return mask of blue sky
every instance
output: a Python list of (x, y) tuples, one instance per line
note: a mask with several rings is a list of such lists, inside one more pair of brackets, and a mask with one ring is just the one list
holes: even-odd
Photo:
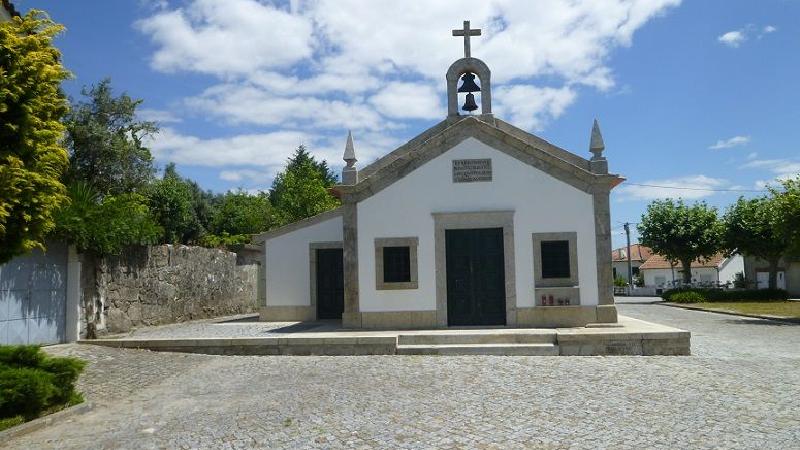
[[(611, 195), (615, 246), (623, 244), (622, 221), (637, 222), (647, 203), (654, 198), (681, 196), (723, 207), (740, 195), (758, 195), (766, 183), (800, 172), (800, 2), (788, 0), (743, 1), (725, 0), (599, 0), (582, 3), (552, 0), (446, 2), (328, 0), (280, 2), (249, 0), (146, 1), (142, 0), (16, 0), (17, 9), (42, 8), (68, 29), (57, 42), (75, 78), (66, 84), (68, 94), (78, 97), (81, 87), (110, 76), (115, 89), (145, 100), (141, 116), (159, 121), (162, 131), (151, 145), (159, 166), (175, 160), (181, 173), (218, 192), (233, 188), (266, 189), (291, 151), (300, 143), (338, 168), (348, 128), (353, 130), (361, 165), (372, 161), (446, 116), (444, 72), (450, 63), (462, 55), (462, 40), (449, 35), (466, 18), (484, 34), (473, 40), (473, 55), (485, 60), (492, 70), (495, 115), (586, 157), (592, 119), (600, 119), (611, 169), (629, 179)], [(681, 190), (638, 186), (631, 183), (687, 188), (743, 191)]]

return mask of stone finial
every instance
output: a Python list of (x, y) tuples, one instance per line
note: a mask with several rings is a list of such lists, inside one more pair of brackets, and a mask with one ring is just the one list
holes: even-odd
[(589, 162), (590, 169), (593, 173), (602, 174), (608, 174), (608, 163), (603, 154), (605, 147), (603, 139), (597, 119), (595, 119), (592, 128), (590, 142), (590, 150), (593, 155)]
[(357, 161), (357, 159), (355, 155), (353, 138), (352, 136), (352, 132), (348, 130), (348, 133), (345, 150), (344, 152), (343, 159), (347, 164), (347, 167), (353, 167)]
[(352, 132), (348, 130), (348, 134), (343, 159), (347, 164), (342, 171), (342, 184), (347, 185), (353, 185), (358, 183), (358, 170), (354, 167), (357, 160), (355, 153)]
[(593, 159), (597, 159), (602, 158), (602, 153), (605, 148), (603, 139), (597, 119), (594, 119), (594, 121), (591, 133), (590, 144), (590, 150), (593, 154)]

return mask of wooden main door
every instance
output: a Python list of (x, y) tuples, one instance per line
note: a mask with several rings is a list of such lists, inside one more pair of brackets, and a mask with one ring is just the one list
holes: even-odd
[(488, 228), (486, 229), (470, 229), (446, 230), (447, 314), (449, 326), (506, 325), (505, 275), (503, 235), (503, 228)]
[(341, 319), (344, 307), (343, 250), (339, 248), (332, 249), (316, 249), (316, 285), (317, 319)]

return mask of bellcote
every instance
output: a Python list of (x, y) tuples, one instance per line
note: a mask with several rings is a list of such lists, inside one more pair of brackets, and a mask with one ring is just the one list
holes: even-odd
[[(466, 103), (461, 109), (470, 112), (478, 109), (474, 101), (473, 92), (480, 92), (481, 100), (480, 115), (491, 115), (491, 73), (487, 65), (479, 59), (471, 57), (471, 48), (470, 37), (481, 35), (481, 29), (470, 29), (470, 21), (463, 21), (463, 29), (452, 30), (453, 36), (464, 37), (464, 58), (458, 59), (451, 65), (446, 74), (448, 103), (448, 117), (459, 116), (458, 92), (467, 93)], [(480, 82), (478, 86), (473, 82), (476, 76)], [(459, 80), (462, 80), (462, 86), (458, 86)]]

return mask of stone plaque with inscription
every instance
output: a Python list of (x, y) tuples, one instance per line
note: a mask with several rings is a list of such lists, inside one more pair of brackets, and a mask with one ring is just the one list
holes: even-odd
[(491, 159), (461, 159), (452, 161), (452, 178), (454, 183), (477, 182), (488, 182), (492, 181), (492, 168)]

